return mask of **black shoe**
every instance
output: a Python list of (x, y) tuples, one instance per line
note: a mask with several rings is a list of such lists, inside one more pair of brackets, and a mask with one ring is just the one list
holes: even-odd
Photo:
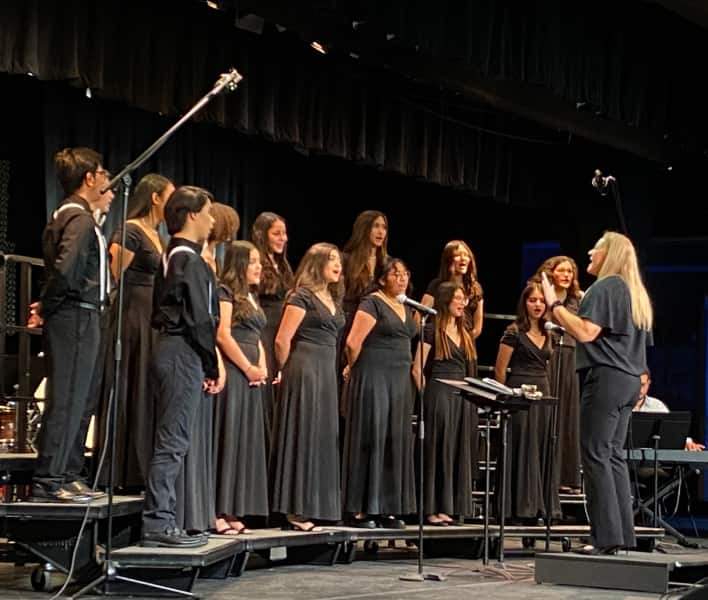
[(143, 532), (142, 546), (147, 547), (175, 547), (188, 548), (204, 546), (208, 543), (208, 537), (200, 536), (191, 536), (182, 530), (177, 528), (161, 532)]
[(191, 530), (187, 531), (182, 532), (184, 533), (190, 537), (195, 538), (199, 538), (204, 539), (208, 541), (209, 535), (211, 534), (207, 531)]
[(28, 499), (29, 502), (38, 503), (55, 503), (74, 504), (87, 503), (93, 499), (86, 495), (79, 494), (67, 489), (63, 486), (55, 489), (50, 489), (38, 484), (33, 484), (30, 497)]
[(83, 480), (76, 480), (70, 483), (66, 483), (61, 487), (75, 494), (89, 497), (92, 499), (102, 498), (106, 496), (105, 492), (98, 490), (92, 490)]
[(588, 545), (573, 550), (574, 553), (579, 554), (595, 556), (610, 555), (616, 555), (618, 551), (623, 547), (617, 546), (597, 547)]
[(353, 516), (348, 519), (348, 526), (356, 528), (369, 529), (376, 529), (377, 525), (374, 520), (366, 517), (364, 518), (357, 518)]
[(404, 521), (394, 516), (384, 516), (377, 519), (378, 527), (386, 529), (405, 529), (406, 525)]

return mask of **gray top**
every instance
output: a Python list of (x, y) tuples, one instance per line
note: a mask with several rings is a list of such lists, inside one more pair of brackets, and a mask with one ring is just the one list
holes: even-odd
[(589, 287), (580, 304), (578, 316), (601, 326), (602, 330), (596, 339), (587, 343), (578, 343), (576, 350), (576, 371), (602, 365), (618, 369), (637, 377), (646, 371), (646, 346), (652, 343), (651, 332), (639, 329), (632, 320), (631, 299), (628, 287), (620, 276), (610, 276), (597, 281)]

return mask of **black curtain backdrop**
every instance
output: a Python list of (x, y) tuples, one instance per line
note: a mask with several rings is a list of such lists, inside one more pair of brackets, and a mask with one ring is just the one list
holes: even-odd
[[(387, 171), (375, 165), (355, 163), (206, 123), (188, 123), (134, 178), (151, 171), (161, 172), (178, 184), (197, 184), (213, 191), (218, 200), (234, 206), (242, 217), (241, 237), (247, 236), (255, 215), (264, 210), (273, 210), (287, 218), (290, 236), (290, 257), (294, 265), (313, 242), (328, 241), (342, 246), (349, 236), (355, 216), (364, 209), (374, 208), (384, 211), (390, 219), (390, 251), (407, 261), (413, 273), (415, 296), (421, 296), (428, 281), (436, 275), (440, 253), (448, 239), (465, 239), (475, 252), (489, 312), (514, 312), (519, 290), (523, 243), (546, 240), (559, 240), (563, 251), (585, 264), (585, 253), (605, 228), (616, 228), (618, 220), (612, 200), (598, 195), (589, 184), (592, 168), (604, 161), (623, 166), (614, 174), (621, 178), (662, 181), (655, 169), (646, 163), (597, 146), (576, 141), (569, 145), (533, 145), (534, 152), (504, 164), (515, 200), (478, 196), (466, 191)], [(37, 77), (0, 75), (0, 95), (9, 100), (8, 110), (0, 114), (0, 125), (5, 133), (0, 146), (0, 158), (11, 160), (10, 236), (19, 254), (40, 255), (40, 238), (47, 214), (62, 197), (52, 167), (52, 153), (65, 146), (86, 145), (102, 151), (107, 168), (115, 170), (133, 158), (174, 122), (172, 118), (129, 107), (121, 102), (86, 97), (84, 90), (63, 83), (38, 81)], [(627, 215), (630, 229), (650, 215), (658, 191), (629, 185), (623, 194), (625, 205), (640, 207)], [(485, 359), (492, 362), (500, 332), (491, 327), (482, 342)], [(108, 233), (115, 226), (118, 210), (109, 214)]]
[[(517, 147), (512, 140), (480, 130), (486, 128), (496, 129), (500, 115), (477, 112), (470, 126), (459, 123), (459, 109), (440, 119), (439, 92), (411, 83), (391, 72), (370, 70), (347, 57), (322, 56), (309, 49), (298, 37), (269, 30), (263, 37), (240, 31), (220, 13), (192, 0), (127, 3), (105, 0), (78, 0), (50, 4), (37, 0), (9, 0), (0, 6), (0, 71), (15, 74), (31, 73), (41, 80), (63, 80), (82, 90), (89, 88), (94, 98), (113, 99), (153, 113), (173, 116), (184, 112), (212, 87), (219, 74), (234, 65), (245, 77), (236, 94), (215, 99), (196, 119), (315, 152), (348, 159), (429, 181), (503, 199), (510, 197), (508, 165)], [(48, 104), (51, 119), (62, 110), (62, 97), (55, 106)], [(113, 146), (121, 159), (120, 149), (133, 150), (119, 138)], [(216, 191), (223, 196), (235, 192), (226, 184)], [(95, 133), (100, 136), (109, 125), (100, 122)], [(407, 101), (412, 94), (423, 100), (417, 104)]]
[[(666, 133), (690, 147), (703, 151), (708, 137), (708, 82), (697, 66), (708, 53), (707, 31), (652, 2), (641, 0), (594, 0), (587, 2), (560, 0), (439, 0), (434, 3), (418, 0), (360, 0), (354, 3), (343, 0), (331, 0), (326, 12), (319, 3), (304, 2), (313, 13), (347, 11), (356, 19), (393, 33), (410, 46), (418, 46), (420, 53), (463, 62), (477, 69), (482, 76), (490, 80), (519, 81), (543, 87), (574, 104), (580, 100), (609, 118), (651, 131), (660, 139)], [(258, 3), (245, 1), (249, 7)]]

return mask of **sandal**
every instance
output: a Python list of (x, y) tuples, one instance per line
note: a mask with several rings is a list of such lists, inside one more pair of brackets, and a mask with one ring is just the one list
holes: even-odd
[(428, 525), (446, 527), (448, 526), (448, 522), (434, 515), (430, 515), (426, 518), (426, 522)]
[(323, 527), (317, 526), (311, 521), (294, 521), (288, 520), (286, 524), (283, 527), (284, 530), (288, 530), (302, 532), (319, 532), (323, 531)]
[(217, 517), (217, 527), (218, 525), (218, 521), (221, 520), (229, 527), (227, 528), (233, 529), (237, 533), (230, 535), (248, 534), (253, 532), (245, 526), (239, 519), (237, 516), (227, 514), (223, 514)]
[(231, 527), (226, 527), (226, 528), (210, 530), (216, 535), (235, 536), (239, 535), (242, 532), (238, 530)]

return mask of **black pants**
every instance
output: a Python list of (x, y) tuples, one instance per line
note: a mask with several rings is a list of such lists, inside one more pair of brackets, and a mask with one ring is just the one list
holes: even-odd
[[(106, 359), (109, 346), (115, 342), (109, 327), (110, 321), (109, 310), (100, 312), (99, 319), (100, 338), (98, 351), (96, 355), (94, 368), (89, 387), (86, 407), (80, 422), (79, 431), (69, 455), (67, 466), (67, 481), (81, 480), (86, 481), (88, 474), (85, 468), (85, 459), (86, 439), (92, 417), (96, 414), (104, 385), (111, 382), (113, 377), (113, 365), (107, 364)], [(96, 462), (99, 458), (100, 451), (103, 447), (103, 440), (93, 440), (92, 459)], [(106, 460), (110, 460), (110, 454), (106, 454)]]
[(86, 430), (81, 427), (87, 413), (92, 380), (97, 367), (103, 367), (96, 361), (100, 343), (99, 312), (75, 306), (64, 306), (46, 320), (44, 327), (45, 344), (48, 362), (47, 398), (38, 441), (38, 454), (33, 481), (49, 490), (54, 490), (63, 484), (76, 478), (69, 468), (76, 447), (80, 447), (82, 460)]
[(200, 358), (182, 337), (162, 335), (156, 348), (151, 363), (151, 385), (156, 404), (157, 425), (154, 450), (147, 477), (143, 521), (143, 532), (163, 532), (176, 526), (176, 498), (175, 483), (183, 464), (183, 459), (189, 448), (192, 429), (198, 403), (202, 401), (204, 374)]
[(625, 459), (625, 442), (632, 409), (638, 397), (640, 384), (638, 377), (607, 366), (598, 366), (581, 372), (580, 440), (581, 444), (581, 455), (585, 477), (592, 544), (597, 547), (619, 546), (632, 547), (636, 546), (629, 475)]

